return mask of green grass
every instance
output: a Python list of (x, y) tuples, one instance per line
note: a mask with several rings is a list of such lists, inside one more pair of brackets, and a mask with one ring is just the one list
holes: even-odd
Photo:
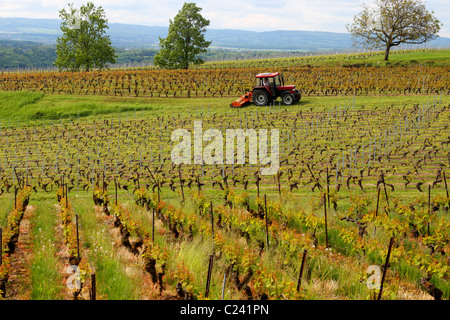
[(116, 253), (114, 246), (114, 240), (108, 232), (108, 227), (97, 220), (91, 195), (80, 195), (76, 194), (71, 196), (70, 200), (80, 217), (81, 240), (83, 248), (87, 253), (88, 262), (94, 270), (96, 274), (97, 288), (97, 294), (99, 299), (117, 300), (137, 300), (141, 298), (141, 286), (140, 279), (127, 274), (127, 267), (131, 265), (134, 267), (139, 267)]
[(156, 116), (165, 117), (180, 116), (185, 117), (218, 114), (232, 115), (256, 112), (261, 113), (271, 111), (282, 111), (295, 112), (303, 110), (308, 111), (317, 111), (330, 110), (335, 107), (356, 108), (361, 106), (386, 108), (392, 105), (400, 106), (414, 104), (430, 104), (437, 100), (446, 103), (450, 101), (450, 97), (446, 95), (371, 96), (359, 96), (355, 97), (343, 96), (303, 96), (299, 103), (291, 106), (284, 106), (277, 101), (273, 107), (259, 107), (251, 104), (239, 109), (229, 108), (230, 103), (239, 97), (213, 98), (150, 98), (65, 95), (47, 95), (31, 92), (0, 92), (0, 126), (5, 127), (21, 125), (38, 125), (52, 123), (56, 121), (79, 120), (124, 119), (122, 120)]
[(384, 61), (384, 51), (347, 54), (340, 53), (331, 55), (319, 55), (288, 58), (257, 59), (245, 61), (244, 60), (238, 61), (212, 62), (199, 66), (199, 68), (236, 67), (259, 66), (259, 67), (268, 66), (285, 66), (289, 67), (293, 64), (317, 67), (338, 67), (342, 66), (346, 67), (357, 66), (410, 66), (417, 65), (447, 67), (450, 66), (450, 61), (448, 57), (450, 49), (418, 49), (414, 50), (391, 50), (388, 61)]
[(131, 118), (144, 112), (147, 115), (169, 115), (182, 110), (188, 114), (195, 110), (205, 111), (209, 108), (213, 109), (224, 105), (228, 107), (231, 99), (220, 99), (216, 98), (194, 99), (185, 98), (181, 99), (162, 98), (106, 97), (100, 96), (66, 95), (45, 95), (32, 92), (0, 92), (0, 119), (3, 121), (2, 126), (16, 125), (31, 122), (38, 124), (51, 122), (55, 120), (66, 119), (76, 120), (120, 117), (123, 119)]
[(54, 300), (63, 299), (64, 286), (63, 277), (58, 269), (59, 261), (57, 255), (58, 246), (55, 246), (56, 232), (56, 215), (54, 211), (53, 201), (47, 197), (42, 199), (33, 194), (32, 197), (32, 203), (36, 205), (36, 211), (33, 223), (32, 233), (33, 241), (33, 260), (31, 270), (32, 287), (31, 300)]
[(8, 214), (9, 214), (13, 207), (14, 200), (14, 196), (11, 197), (11, 194), (5, 194), (0, 197), (0, 227), (4, 228), (6, 226)]
[[(432, 66), (450, 66), (449, 54), (450, 50), (434, 50), (430, 51), (422, 50), (415, 50), (415, 51), (404, 53), (398, 53), (394, 52), (390, 54), (388, 62), (385, 62), (385, 65), (403, 65), (407, 66), (409, 65), (418, 64)], [(378, 58), (377, 60), (382, 60)]]
[(384, 61), (384, 52), (380, 52), (377, 54), (360, 54), (348, 59), (344, 59), (332, 62), (334, 65), (353, 66), (351, 65), (370, 66), (400, 66), (404, 67), (417, 65), (446, 67), (450, 66), (450, 62), (448, 58), (449, 54), (449, 50), (416, 50), (402, 51), (404, 50), (396, 51), (395, 50), (390, 52), (388, 61)]
[(124, 101), (117, 99), (110, 99), (102, 97), (90, 96), (70, 96), (48, 95), (32, 92), (0, 92), (0, 119), (6, 119), (15, 124), (20, 122), (34, 120), (37, 122), (65, 119), (82, 119), (88, 117), (96, 117), (100, 115), (132, 113), (136, 110), (151, 110), (151, 107), (145, 103), (131, 99)]

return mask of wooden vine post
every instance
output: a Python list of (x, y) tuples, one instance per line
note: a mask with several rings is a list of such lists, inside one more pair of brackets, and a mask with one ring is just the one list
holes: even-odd
[(428, 185), (428, 212), (427, 231), (429, 237), (430, 235), (430, 228), (431, 210), (431, 185)]
[(95, 273), (91, 273), (91, 300), (96, 300), (96, 277)]
[(183, 184), (181, 172), (181, 164), (180, 164), (178, 169), (179, 173), (180, 186), (182, 194), (182, 203), (184, 206), (185, 201), (185, 197), (184, 193)]
[(213, 208), (213, 204), (211, 200), (210, 204), (210, 208), (211, 222), (212, 241), (214, 247), (214, 221)]
[[(377, 217), (379, 209), (379, 205), (380, 193), (380, 188), (377, 188), (377, 201), (376, 206), (375, 217)], [(373, 236), (375, 237), (376, 231), (376, 226), (374, 226)]]
[(327, 198), (325, 192), (324, 194), (324, 212), (325, 228), (325, 244), (327, 249), (328, 247), (328, 238), (327, 221), (327, 202), (326, 204)]
[(443, 175), (445, 187), (447, 200), (449, 209), (450, 209), (450, 200), (448, 188), (445, 172), (443, 172)]
[(259, 175), (256, 175), (256, 179), (257, 193), (257, 197), (259, 200), (260, 196), (260, 192), (259, 183), (260, 179)]
[(296, 290), (297, 290), (298, 293), (300, 290), (302, 279), (302, 277), (304, 270), (305, 263), (307, 254), (307, 250), (305, 249), (304, 248), (303, 254), (299, 276)]
[(387, 270), (389, 262), (390, 255), (394, 240), (394, 237), (391, 237), (387, 255), (385, 263), (382, 277), (381, 281), (379, 294), (378, 296), (378, 300), (381, 300), (382, 292), (386, 275)]
[(329, 181), (329, 170), (327, 166), (326, 171), (326, 175), (327, 191), (327, 201), (328, 211), (330, 211), (330, 198)]
[(210, 287), (211, 276), (212, 274), (212, 270), (214, 258), (214, 254), (211, 254), (209, 258), (209, 264), (207, 277), (207, 281), (205, 295), (206, 299), (209, 295)]
[(2, 229), (0, 226), (0, 267), (2, 264), (2, 255), (3, 251), (2, 236)]

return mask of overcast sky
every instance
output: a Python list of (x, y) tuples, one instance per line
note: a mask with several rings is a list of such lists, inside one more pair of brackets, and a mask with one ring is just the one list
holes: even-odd
[[(218, 29), (239, 29), (255, 31), (292, 30), (346, 32), (345, 25), (352, 22), (353, 16), (359, 12), (363, 3), (372, 4), (375, 0), (314, 0), (196, 0), (166, 0), (162, 1), (142, 0), (91, 0), (95, 5), (103, 7), (110, 23), (118, 23), (141, 24), (151, 26), (168, 26), (168, 21), (174, 17), (181, 8), (184, 2), (194, 2), (203, 9), (201, 14), (211, 22), (209, 28)], [(58, 18), (58, 11), (72, 1), (77, 7), (87, 2), (87, 0), (0, 0), (0, 17)], [(435, 12), (435, 16), (444, 24), (439, 35), (450, 38), (450, 0), (428, 0), (426, 4), (427, 9)]]

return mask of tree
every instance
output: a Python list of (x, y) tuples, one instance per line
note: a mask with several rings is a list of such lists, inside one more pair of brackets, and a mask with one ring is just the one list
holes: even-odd
[(188, 69), (190, 63), (197, 64), (201, 64), (205, 62), (197, 55), (206, 52), (211, 42), (205, 40), (204, 34), (210, 21), (206, 19), (200, 14), (201, 8), (197, 7), (195, 3), (184, 3), (182, 8), (175, 17), (173, 21), (169, 19), (169, 29), (167, 38), (159, 38), (160, 42), (160, 50), (154, 58), (155, 65), (167, 68), (179, 68)]
[(71, 4), (59, 11), (59, 16), (63, 21), (60, 28), (63, 33), (63, 37), (58, 37), (56, 48), (57, 58), (54, 64), (60, 69), (68, 69), (74, 71), (82, 69), (88, 71), (94, 68), (105, 69), (109, 63), (115, 63), (117, 56), (115, 50), (111, 45), (111, 41), (105, 30), (109, 28), (105, 13), (101, 6), (96, 8), (92, 2), (89, 2), (78, 9)]
[(385, 55), (384, 60), (387, 61), (391, 47), (397, 46), (401, 44), (421, 44), (438, 37), (438, 33), (442, 24), (433, 16), (434, 12), (428, 12), (423, 3), (419, 0), (376, 0), (375, 5), (369, 6), (364, 4), (363, 9), (359, 14), (355, 16), (352, 25), (346, 25), (348, 31), (352, 34), (355, 45), (360, 45), (370, 48), (385, 48)]

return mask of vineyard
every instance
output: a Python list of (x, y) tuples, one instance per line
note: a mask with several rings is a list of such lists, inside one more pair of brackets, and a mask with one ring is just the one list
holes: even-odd
[[(0, 74), (0, 90), (15, 91), (31, 91), (54, 94), (99, 95), (103, 96), (168, 97), (175, 98), (226, 97), (233, 97), (241, 95), (252, 88), (254, 75), (268, 70), (264, 67), (249, 68), (203, 69), (162, 71), (158, 70), (114, 71), (71, 73), (49, 72), (24, 74), (18, 73)], [(340, 95), (351, 96), (356, 95), (395, 94), (449, 94), (448, 89), (450, 85), (448, 75), (450, 69), (439, 67), (405, 67), (381, 68), (375, 67), (335, 68), (311, 68), (294, 66), (278, 68), (284, 74), (286, 83), (296, 83), (303, 96), (332, 95)]]
[[(114, 96), (190, 98), (209, 97), (233, 97), (241, 95), (253, 87), (253, 79), (254, 75), (274, 68), (284, 74), (287, 83), (295, 83), (304, 96), (316, 96), (339, 95), (350, 96), (359, 95), (416, 94), (449, 94), (450, 81), (448, 77), (449, 69), (448, 65), (436, 66), (432, 64), (412, 64), (408, 66), (392, 66), (380, 67), (379, 62), (366, 65), (360, 62), (377, 54), (362, 54), (321, 56), (298, 58), (264, 59), (260, 60), (219, 62), (187, 70), (162, 70), (150, 67), (141, 69), (82, 72), (75, 73), (50, 71), (36, 72), (0, 72), (0, 90), (11, 91), (30, 91), (57, 94)], [(336, 64), (330, 65), (330, 60)], [(435, 54), (440, 53), (439, 49)]]
[[(206, 107), (208, 101), (238, 96), (252, 86), (254, 74), (268, 70), (264, 66), (192, 69), (188, 70), (119, 70), (83, 73), (4, 73), (0, 75), (0, 89), (16, 95), (40, 92), (47, 96), (56, 95), (80, 97), (103, 96), (107, 99), (134, 99), (177, 98), (193, 108), (156, 112), (137, 110), (131, 115), (116, 113), (94, 117), (76, 117), (20, 123), (6, 118), (0, 121), (0, 215), (1, 241), (0, 289), (4, 299), (70, 299), (231, 300), (372, 299), (409, 300), (450, 298), (450, 218), (449, 214), (450, 138), (450, 85), (447, 67), (364, 67), (342, 68), (300, 66), (293, 63), (280, 68), (287, 82), (295, 84), (304, 97), (300, 104), (287, 107), (277, 103), (268, 107), (250, 107), (240, 110)], [(244, 153), (245, 164), (174, 164), (170, 155), (177, 142), (172, 140), (172, 132), (180, 127), (194, 133), (194, 121), (201, 121), (203, 132), (214, 128), (225, 136), (228, 129), (280, 130), (279, 169), (275, 175), (261, 175), (261, 164), (250, 164), (249, 153)], [(320, 107), (308, 102), (326, 96), (347, 96), (348, 103)], [(379, 95), (393, 100), (389, 105), (378, 104)], [(409, 96), (408, 102), (396, 101), (393, 96)]]

